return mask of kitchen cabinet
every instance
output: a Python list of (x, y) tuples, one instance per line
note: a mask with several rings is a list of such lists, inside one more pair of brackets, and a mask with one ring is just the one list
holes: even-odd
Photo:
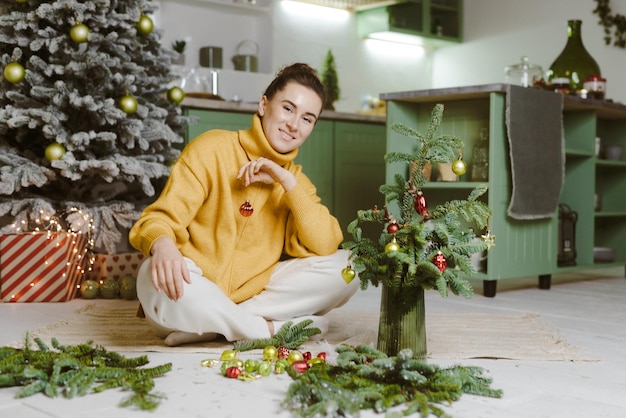
[(422, 45), (438, 48), (462, 42), (462, 20), (463, 4), (462, 0), (411, 0), (397, 4), (360, 11), (357, 14), (358, 29), (360, 37), (367, 37), (383, 39), (390, 33), (398, 35), (410, 35), (419, 40)]
[[(477, 184), (471, 180), (471, 151), (479, 139), (481, 129), (487, 128), (489, 132), (488, 191), (483, 197), (493, 214), (489, 226), (496, 239), (496, 245), (489, 250), (484, 261), (484, 270), (478, 273), (477, 278), (483, 280), (484, 296), (495, 296), (498, 280), (516, 278), (537, 277), (540, 288), (549, 289), (552, 275), (575, 271), (626, 265), (626, 160), (609, 161), (596, 154), (596, 137), (600, 138), (603, 147), (610, 145), (626, 145), (626, 106), (607, 102), (564, 96), (563, 106), (564, 150), (565, 155), (564, 182), (559, 201), (576, 212), (575, 237), (576, 263), (571, 266), (558, 266), (559, 226), (558, 214), (551, 218), (531, 220), (519, 220), (508, 217), (507, 210), (512, 192), (511, 169), (506, 123), (506, 84), (487, 85), (384, 94), (380, 98), (388, 101), (387, 126), (387, 151), (413, 152), (410, 141), (389, 129), (393, 124), (400, 123), (422, 132), (428, 125), (433, 106), (438, 103), (445, 104), (441, 133), (457, 136), (465, 141), (463, 155), (470, 169), (456, 182), (427, 182), (423, 191), (433, 205), (452, 199), (464, 199)], [(593, 256), (595, 247), (614, 249), (615, 259), (602, 262)], [(389, 165), (386, 175), (387, 182), (397, 173), (405, 174), (406, 168)]]
[[(357, 211), (377, 204), (382, 207), (384, 201), (378, 190), (385, 178), (385, 118), (325, 111), (320, 119), (311, 135), (300, 148), (296, 161), (303, 166), (303, 171), (316, 186), (318, 194), (323, 202), (338, 219), (347, 238), (347, 225), (356, 218)], [(193, 107), (186, 107), (184, 113), (197, 119), (197, 123), (188, 126), (187, 142), (206, 130), (219, 128), (231, 130), (248, 129), (256, 106), (249, 105), (230, 109), (212, 109)]]

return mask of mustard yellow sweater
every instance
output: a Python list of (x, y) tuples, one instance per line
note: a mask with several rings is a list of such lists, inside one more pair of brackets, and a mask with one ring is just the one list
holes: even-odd
[[(129, 238), (132, 245), (148, 257), (153, 241), (162, 236), (171, 237), (183, 255), (193, 260), (202, 270), (205, 277), (213, 281), (237, 304), (261, 292), (268, 282), (274, 267), (283, 253), (293, 257), (333, 254), (343, 238), (338, 222), (321, 203), (314, 186), (294, 161), (298, 150), (285, 154), (276, 153), (264, 135), (258, 115), (254, 115), (252, 129), (237, 131), (211, 130), (200, 135), (185, 148), (176, 164), (159, 198), (145, 209), (140, 218), (131, 229)], [(255, 183), (245, 188), (236, 175), (243, 163), (261, 157), (271, 159), (294, 174), (298, 184), (287, 193), (279, 183), (270, 185)], [(247, 199), (253, 207), (253, 214), (247, 217), (241, 215), (239, 208)]]

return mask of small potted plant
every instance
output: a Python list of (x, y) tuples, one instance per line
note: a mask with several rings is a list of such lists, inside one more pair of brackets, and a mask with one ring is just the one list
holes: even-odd
[(178, 54), (177, 57), (172, 60), (172, 63), (176, 65), (184, 65), (185, 63), (185, 54), (184, 54), (186, 46), (186, 41), (184, 40), (176, 40), (172, 42), (172, 49)]

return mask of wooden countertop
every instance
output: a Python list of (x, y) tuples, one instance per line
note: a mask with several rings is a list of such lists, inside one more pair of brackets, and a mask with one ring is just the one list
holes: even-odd
[[(258, 105), (255, 103), (249, 103), (237, 102), (199, 98), (192, 98), (186, 97), (180, 105), (186, 108), (190, 108), (220, 111), (247, 113), (256, 113)], [(386, 120), (385, 116), (373, 114), (340, 112), (324, 110), (319, 118), (322, 120), (351, 121), (363, 123), (385, 124)]]
[[(486, 98), (492, 93), (506, 93), (510, 85), (505, 83), (490, 84), (423, 90), (419, 90), (385, 93), (380, 95), (380, 100), (423, 103), (430, 103), (438, 101), (461, 100), (479, 98)], [(564, 95), (564, 110), (569, 111), (592, 110), (596, 111), (600, 117), (608, 119), (626, 119), (626, 105), (606, 100), (584, 99), (576, 96), (568, 95)]]

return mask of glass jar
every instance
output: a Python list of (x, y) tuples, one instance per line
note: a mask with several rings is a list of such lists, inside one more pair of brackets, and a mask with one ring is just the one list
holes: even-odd
[(528, 57), (522, 55), (520, 63), (505, 67), (505, 81), (510, 84), (519, 85), (525, 87), (531, 87), (541, 82), (543, 78), (543, 70), (540, 66), (531, 64), (529, 62)]

